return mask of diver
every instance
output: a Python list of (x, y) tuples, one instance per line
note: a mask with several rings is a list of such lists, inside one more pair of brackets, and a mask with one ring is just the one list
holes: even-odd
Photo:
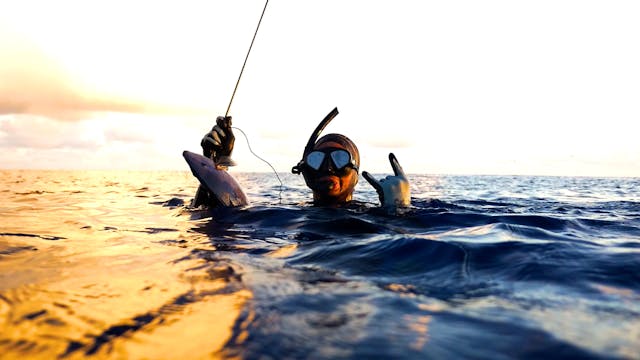
[[(309, 139), (303, 153), (302, 159), (292, 169), (292, 173), (303, 175), (306, 185), (313, 191), (313, 203), (317, 206), (342, 206), (352, 201), (353, 193), (359, 177), (360, 154), (354, 142), (342, 134), (331, 133), (318, 138), (322, 131), (339, 112), (335, 107), (319, 124)], [(382, 207), (392, 209), (410, 206), (410, 189), (408, 180), (394, 153), (389, 153), (389, 160), (394, 174), (378, 180), (365, 170), (362, 175), (376, 191)], [(217, 167), (224, 169), (235, 164), (230, 157), (234, 147), (235, 139), (231, 126), (231, 117), (218, 116), (215, 125), (210, 132), (206, 133), (201, 142), (204, 156), (213, 159)], [(213, 198), (201, 184), (193, 202), (193, 206), (206, 205), (216, 205)]]

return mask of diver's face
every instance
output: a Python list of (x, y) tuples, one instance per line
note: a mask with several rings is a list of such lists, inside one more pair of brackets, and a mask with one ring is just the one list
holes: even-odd
[(339, 156), (343, 154), (337, 152), (332, 159), (332, 153), (337, 150), (347, 151), (344, 146), (338, 143), (329, 141), (319, 145), (313, 149), (325, 154), (321, 161), (319, 168), (316, 170), (311, 169), (308, 177), (308, 183), (314, 194), (314, 202), (323, 205), (336, 205), (345, 203), (351, 200), (354, 188), (358, 180), (358, 173), (350, 164), (341, 168), (336, 167), (336, 162), (341, 165)]

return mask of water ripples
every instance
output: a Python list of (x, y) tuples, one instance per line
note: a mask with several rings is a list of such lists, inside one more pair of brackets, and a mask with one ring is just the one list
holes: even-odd
[(6, 200), (0, 208), (0, 352), (6, 357), (112, 358), (221, 357), (260, 358), (635, 358), (640, 351), (640, 188), (638, 179), (593, 179), (589, 178), (412, 176), (413, 208), (393, 216), (377, 208), (375, 191), (359, 185), (356, 204), (342, 209), (320, 209), (309, 206), (309, 195), (301, 180), (287, 175), (280, 203), (275, 179), (263, 174), (237, 175), (254, 205), (241, 209), (207, 211), (187, 207), (198, 183), (187, 173), (83, 172), (4, 172)]

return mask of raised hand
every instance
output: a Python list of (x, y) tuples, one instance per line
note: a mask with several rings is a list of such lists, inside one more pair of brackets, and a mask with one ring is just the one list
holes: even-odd
[(390, 152), (389, 156), (389, 160), (395, 176), (390, 175), (382, 179), (377, 180), (369, 173), (365, 171), (362, 174), (365, 179), (372, 185), (378, 194), (382, 206), (395, 208), (402, 207), (406, 207), (410, 206), (410, 191), (409, 182), (403, 170), (394, 154)]
[(230, 157), (234, 147), (235, 137), (231, 128), (232, 121), (230, 116), (226, 117), (222, 116), (218, 116), (216, 120), (216, 124), (211, 131), (205, 134), (201, 142), (204, 156), (211, 158), (217, 163), (222, 159), (226, 159), (227, 165), (236, 165), (231, 161)]

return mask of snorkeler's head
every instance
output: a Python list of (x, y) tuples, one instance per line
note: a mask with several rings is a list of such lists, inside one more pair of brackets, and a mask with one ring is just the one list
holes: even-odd
[(355, 144), (346, 136), (339, 134), (327, 134), (317, 141), (313, 149), (305, 158), (305, 165), (302, 173), (307, 185), (313, 192), (315, 203), (319, 205), (339, 205), (351, 201), (354, 189), (358, 181), (358, 172), (360, 161), (359, 153)]
[(317, 140), (304, 154), (303, 158), (295, 168), (298, 172), (303, 174), (307, 186), (313, 191), (315, 203), (319, 205), (340, 205), (350, 201), (355, 187), (358, 181), (358, 171), (360, 163), (359, 151), (353, 141), (344, 135), (332, 133), (328, 134)]

